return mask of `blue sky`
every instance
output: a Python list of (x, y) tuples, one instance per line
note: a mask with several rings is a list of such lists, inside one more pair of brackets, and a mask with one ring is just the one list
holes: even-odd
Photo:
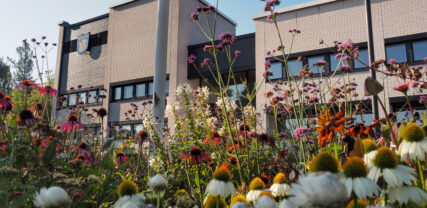
[[(103, 14), (108, 12), (109, 6), (123, 0), (10, 0), (8, 1), (4, 0), (0, 2), (0, 24), (2, 28), (0, 35), (0, 57), (4, 57), (4, 59), (8, 56), (14, 58), (16, 57), (15, 49), (19, 45), (23, 39), (39, 38), (44, 35), (48, 38), (48, 42), (57, 42), (58, 38), (58, 28), (57, 23), (62, 20), (73, 23)], [(264, 2), (257, 0), (219, 0), (219, 9), (228, 16), (238, 23), (237, 34), (244, 34), (254, 32), (255, 27), (251, 17), (253, 14), (262, 13)], [(293, 5), (309, 1), (311, 0), (282, 0), (281, 7)], [(51, 68), (54, 67), (56, 59), (56, 51), (53, 51), (50, 55)], [(216, 0), (206, 0), (215, 6)]]

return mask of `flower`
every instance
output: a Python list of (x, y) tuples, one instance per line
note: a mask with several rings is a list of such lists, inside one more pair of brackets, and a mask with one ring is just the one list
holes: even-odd
[(91, 156), (91, 151), (88, 147), (88, 145), (84, 142), (80, 142), (78, 145), (72, 148), (72, 152), (76, 152), (78, 154), (83, 154), (89, 157)]
[(16, 87), (16, 88), (20, 88), (22, 90), (26, 90), (26, 89), (31, 87), (32, 89), (32, 87), (37, 88), (39, 88), (38, 84), (33, 83), (31, 80), (23, 80), (23, 81), (19, 83)]
[(16, 121), (17, 125), (22, 126), (32, 127), (33, 126), (37, 123), (37, 118), (34, 117), (32, 112), (30, 110), (26, 109), (24, 109), (19, 115)]
[(250, 183), (249, 187), (250, 191), (247, 193), (246, 198), (249, 202), (256, 201), (258, 198), (260, 193), (261, 193), (265, 190), (266, 186), (264, 182), (263, 182), (261, 178), (257, 177), (255, 177)]
[(380, 176), (382, 175), (385, 181), (390, 187), (406, 185), (412, 185), (412, 181), (417, 179), (412, 175), (416, 173), (413, 169), (403, 165), (399, 165), (399, 161), (396, 155), (393, 151), (386, 147), (381, 147), (377, 150), (377, 154), (373, 160), (373, 165), (369, 171), (368, 178), (372, 179), (373, 181), (377, 182)]
[(364, 161), (367, 165), (369, 169), (370, 168), (373, 166), (373, 162), (372, 162), (376, 155), (378, 147), (372, 139), (363, 139), (362, 142), (362, 144), (364, 148)]
[(119, 198), (113, 206), (113, 208), (134, 208), (145, 207), (143, 201), (145, 201), (146, 197), (142, 194), (138, 193), (136, 194), (123, 196)]
[(341, 183), (337, 177), (333, 174), (328, 172), (324, 173), (312, 173), (305, 176), (301, 176), (299, 179), (299, 183), (292, 185), (293, 189), (289, 192), (290, 196), (288, 199), (291, 204), (298, 207), (307, 207), (330, 208), (341, 208), (346, 203), (348, 198), (346, 189), (345, 185)]
[(78, 163), (87, 164), (91, 162), (92, 162), (91, 158), (83, 154), (78, 154), (76, 158), (70, 162), (74, 163)]
[(161, 174), (158, 174), (150, 178), (148, 182), (148, 186), (152, 189), (156, 191), (161, 190), (167, 187), (168, 182), (167, 181)]
[(36, 207), (48, 208), (51, 207), (61, 207), (61, 206), (65, 207), (65, 204), (69, 203), (71, 201), (67, 193), (63, 188), (56, 186), (51, 186), (53, 187), (45, 188), (46, 187), (41, 188), (39, 192), (37, 192), (33, 202)]
[(51, 87), (53, 86), (48, 85), (44, 86), (46, 87), (40, 88), (39, 93), (40, 95), (44, 96), (45, 94), (52, 95), (52, 96), (57, 95), (58, 91), (53, 88)]
[(249, 205), (247, 200), (246, 200), (245, 196), (241, 195), (237, 195), (233, 197), (230, 204), (230, 207), (235, 208), (249, 208), (249, 206), (247, 205)]
[(311, 160), (309, 164), (309, 168), (310, 172), (322, 172), (327, 171), (333, 173), (337, 173), (340, 167), (340, 164), (338, 160), (331, 152), (327, 150), (323, 150)]
[(189, 59), (187, 59), (189, 64), (194, 64), (196, 62), (197, 58), (195, 55), (191, 54), (188, 58)]
[(4, 92), (0, 91), (0, 112), (6, 113), (12, 110), (14, 104), (11, 101), (10, 97), (5, 94)]
[(124, 153), (120, 151), (116, 153), (116, 157), (114, 161), (114, 162), (118, 168), (121, 164), (122, 164), (129, 160), (129, 158), (123, 154)]
[(326, 110), (324, 114), (319, 116), (318, 119), (317, 124), (321, 127), (316, 127), (316, 132), (319, 132), (318, 141), (319, 146), (324, 146), (325, 142), (328, 141), (332, 142), (335, 134), (335, 132), (345, 133), (343, 131), (344, 126), (343, 124), (347, 121), (351, 120), (353, 118), (348, 117), (344, 117), (344, 113), (345, 113), (343, 110), (338, 113), (333, 117), (330, 114), (330, 110)]
[(291, 187), (290, 186), (286, 184), (286, 175), (283, 173), (279, 173), (274, 177), (273, 181), (274, 183), (270, 188), (270, 190), (275, 197), (278, 196), (283, 196), (287, 194), (291, 189)]
[[(218, 196), (209, 195), (206, 199), (204, 203), (204, 208), (226, 208), (227, 206), (226, 202), (225, 201), (222, 197)], [(219, 201), (218, 198), (218, 197), (220, 197)], [(219, 204), (216, 203), (220, 202), (219, 203)]]
[(204, 144), (208, 144), (209, 142), (209, 145), (212, 145), (211, 140), (213, 140), (213, 145), (215, 146), (222, 143), (223, 139), (217, 132), (212, 132), (210, 137), (206, 137), (206, 138), (203, 142)]
[(347, 204), (346, 208), (366, 208), (368, 204), (368, 202), (364, 200), (357, 199), (357, 204), (355, 204), (355, 200), (354, 199), (352, 200)]
[(135, 194), (138, 193), (138, 186), (133, 182), (129, 180), (123, 180), (119, 186), (118, 189), (118, 195), (121, 197), (126, 196), (130, 196)]
[(83, 125), (79, 122), (77, 117), (75, 113), (70, 113), (67, 119), (67, 123), (66, 121), (63, 125), (61, 125), (60, 129), (64, 131), (67, 131), (68, 134), (70, 131), (74, 132), (78, 130), (78, 129), (83, 127)]
[(378, 124), (379, 121), (378, 120), (369, 125), (370, 126), (366, 126), (362, 123), (359, 123), (350, 127), (346, 130), (346, 135), (347, 133), (350, 137), (351, 136), (362, 139), (367, 137), (370, 136), (374, 138), (376, 137), (373, 128), (374, 127)]
[(425, 159), (425, 156), (427, 152), (427, 140), (425, 131), (419, 126), (415, 123), (410, 122), (412, 123), (407, 124), (403, 130), (401, 136), (403, 140), (400, 145), (399, 148), (399, 153), (402, 159), (404, 159), (409, 156), (410, 160), (414, 161), (418, 159), (422, 161), (426, 160)]
[(277, 203), (275, 202), (274, 197), (270, 192), (262, 192), (259, 196), (259, 198), (256, 203), (255, 206), (257, 208), (275, 208), (277, 207)]
[(227, 168), (223, 167), (219, 167), (213, 172), (212, 177), (213, 178), (209, 183), (206, 188), (206, 194), (212, 195), (215, 196), (220, 196), (224, 198), (226, 198), (231, 195), (234, 195), (235, 191), (234, 185), (231, 181), (232, 176), (230, 172)]
[(398, 86), (393, 88), (394, 90), (402, 92), (402, 93), (406, 94), (409, 88), (410, 82), (409, 80), (408, 82), (406, 82)]
[(397, 202), (400, 204), (404, 204), (408, 205), (409, 200), (410, 200), (416, 204), (421, 205), (424, 203), (427, 203), (427, 193), (417, 187), (411, 186), (399, 186), (397, 187), (391, 187), (386, 190), (388, 194), (389, 199), (391, 203)]
[(203, 153), (199, 146), (193, 146), (189, 154), (182, 154), (182, 159), (188, 160), (189, 158), (190, 160), (190, 164), (195, 164), (193, 163), (197, 162), (197, 164), (202, 164), (204, 159), (207, 162), (209, 153)]
[(325, 65), (326, 63), (327, 62), (323, 60), (320, 60), (316, 61), (313, 65), (313, 66), (317, 66), (320, 67)]
[(376, 195), (378, 196), (381, 190), (379, 186), (374, 182), (371, 179), (367, 178), (368, 170), (363, 160), (357, 157), (350, 157), (345, 163), (343, 167), (343, 174), (340, 178), (341, 182), (346, 186), (348, 197), (350, 197), (351, 193), (354, 192), (358, 198), (363, 199)]
[(199, 14), (196, 12), (192, 12), (190, 17), (191, 17), (192, 20), (196, 22), (197, 21), (199, 20)]
[(106, 116), (107, 114), (107, 110), (104, 108), (99, 108), (96, 112), (98, 117), (102, 118)]
[(295, 129), (295, 134), (294, 134), (297, 139), (298, 139), (308, 136), (310, 133), (309, 129), (305, 127), (302, 127)]

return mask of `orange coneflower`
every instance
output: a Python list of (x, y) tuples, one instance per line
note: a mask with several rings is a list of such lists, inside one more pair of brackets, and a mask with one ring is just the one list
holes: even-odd
[(344, 111), (341, 111), (334, 116), (332, 117), (330, 114), (330, 110), (326, 110), (324, 114), (320, 115), (318, 118), (317, 124), (320, 126), (316, 128), (316, 132), (320, 132), (319, 136), (318, 137), (318, 142), (319, 146), (324, 146), (325, 142), (328, 140), (332, 142), (335, 132), (338, 132), (343, 133), (344, 126), (343, 124), (347, 121), (351, 120), (353, 118), (348, 117), (344, 117)]
[(373, 129), (378, 123), (379, 121), (377, 120), (370, 125), (368, 126), (363, 125), (365, 124), (359, 123), (355, 125), (354, 125), (347, 129), (346, 133), (350, 136), (352, 136), (356, 138), (362, 138), (362, 139), (367, 137), (370, 136), (373, 138), (376, 138), (375, 133)]

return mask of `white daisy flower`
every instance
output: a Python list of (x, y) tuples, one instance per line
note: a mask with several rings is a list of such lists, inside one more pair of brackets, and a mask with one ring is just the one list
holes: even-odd
[(400, 204), (407, 204), (409, 200), (419, 205), (422, 205), (423, 203), (427, 203), (427, 193), (417, 187), (413, 186), (399, 186), (395, 187), (391, 187), (386, 190), (388, 194), (389, 200), (394, 203), (394, 202), (398, 202)]
[(368, 177), (375, 182), (377, 182), (380, 176), (384, 176), (383, 177), (386, 183), (390, 186), (401, 186), (405, 184), (408, 185), (412, 185), (412, 181), (417, 179), (413, 176), (415, 172), (412, 168), (402, 165), (398, 165), (399, 161), (395, 153), (386, 147), (379, 148), (376, 156), (373, 161), (373, 165), (369, 172)]
[(242, 202), (238, 202), (234, 204), (233, 204), (231, 208), (249, 208), (249, 207), (246, 203)]
[(399, 153), (402, 159), (407, 159), (405, 158), (409, 156), (409, 157), (411, 161), (415, 161), (418, 159), (422, 161), (424, 161), (427, 153), (427, 140), (426, 135), (423, 129), (415, 123), (410, 123), (408, 124), (407, 124), (403, 131), (401, 136), (403, 140), (399, 147)]
[(264, 192), (266, 187), (264, 182), (258, 177), (256, 177), (250, 182), (249, 189), (250, 191), (247, 193), (246, 198), (249, 202), (253, 202), (257, 200), (262, 192)]
[(306, 207), (329, 208), (340, 208), (344, 206), (348, 199), (347, 192), (345, 185), (341, 183), (337, 177), (333, 174), (329, 172), (315, 172), (317, 173), (312, 173), (305, 176), (300, 176), (298, 184), (292, 184), (292, 189), (289, 193), (291, 197), (288, 198), (289, 202), (297, 207)]
[(295, 208), (295, 206), (288, 200), (283, 200), (280, 205), (279, 208)]
[(220, 196), (224, 198), (226, 198), (231, 195), (235, 195), (235, 189), (233, 183), (231, 182), (231, 178), (232, 176), (228, 169), (224, 167), (219, 167), (221, 168), (216, 169), (213, 174), (213, 178), (209, 183), (206, 189), (206, 191), (207, 195)]
[(151, 189), (156, 190), (160, 190), (166, 188), (168, 183), (166, 179), (160, 174), (155, 175), (155, 176), (150, 178), (148, 182), (148, 185)]
[(53, 207), (58, 207), (62, 205), (62, 206), (70, 202), (71, 201), (67, 193), (63, 188), (57, 186), (53, 186), (49, 188), (42, 187), (39, 192), (37, 192), (33, 202), (36, 207), (46, 208)]
[(279, 196), (283, 196), (287, 194), (291, 189), (291, 188), (288, 184), (284, 183), (286, 182), (286, 178), (285, 174), (281, 173), (279, 173), (274, 177), (273, 181), (274, 183), (270, 188), (270, 190), (275, 197)]
[(377, 152), (378, 147), (372, 139), (363, 139), (362, 142), (364, 150), (364, 161), (366, 165), (370, 168), (373, 166), (372, 160), (374, 159)]
[(135, 206), (137, 207), (144, 206), (144, 205), (143, 201), (147, 198), (142, 194), (138, 193), (136, 194), (123, 196), (119, 198), (113, 206), (113, 208), (132, 208)]
[(341, 174), (340, 181), (346, 186), (347, 192), (348, 197), (350, 197), (352, 192), (354, 192), (358, 198), (363, 199), (370, 197), (374, 195), (379, 195), (381, 189), (375, 182), (370, 179), (366, 177), (368, 173), (367, 168), (362, 159), (354, 157), (347, 160), (343, 167), (343, 174)]
[(255, 208), (276, 208), (278, 205), (271, 194), (269, 193), (272, 196), (270, 196), (267, 194), (261, 194), (260, 198), (257, 201), (255, 205)]

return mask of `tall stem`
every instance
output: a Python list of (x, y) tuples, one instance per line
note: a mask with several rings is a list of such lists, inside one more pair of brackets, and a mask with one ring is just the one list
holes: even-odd
[(424, 180), (423, 168), (421, 164), (420, 159), (417, 159), (418, 166), (420, 178), (421, 184), (421, 188), (424, 190), (426, 190), (425, 179)]

